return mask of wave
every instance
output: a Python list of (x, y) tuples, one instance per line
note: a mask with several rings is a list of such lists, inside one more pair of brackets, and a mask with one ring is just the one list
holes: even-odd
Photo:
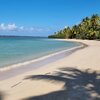
[(45, 56), (39, 57), (41, 58), (34, 59), (20, 63), (15, 64), (3, 67), (0, 68), (0, 72), (1, 72), (13, 69), (14, 68), (21, 67), (22, 66), (31, 64), (38, 61), (44, 60), (50, 57), (55, 56), (62, 53), (67, 52), (71, 51), (69, 52), (74, 51), (76, 50), (84, 47), (84, 44), (81, 43), (81, 45), (74, 47), (73, 47), (69, 49), (60, 51), (50, 54), (49, 54)]

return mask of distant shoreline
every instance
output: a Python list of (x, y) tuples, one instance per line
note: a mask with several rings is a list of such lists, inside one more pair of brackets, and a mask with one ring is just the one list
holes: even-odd
[(0, 38), (3, 37), (7, 38), (5, 37), (12, 37), (10, 38), (17, 37), (23, 37), (36, 38), (49, 38), (47, 37), (46, 37), (42, 36), (44, 37), (40, 36), (24, 36), (12, 35), (0, 35)]

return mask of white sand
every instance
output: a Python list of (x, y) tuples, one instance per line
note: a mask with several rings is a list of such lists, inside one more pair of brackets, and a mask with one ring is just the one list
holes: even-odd
[(22, 80), (29, 75), (37, 75), (52, 74), (60, 68), (68, 67), (72, 67), (77, 68), (81, 70), (90, 68), (92, 70), (100, 70), (100, 41), (78, 40), (65, 40), (68, 41), (75, 41), (84, 43), (88, 45), (88, 47), (81, 49), (78, 50), (71, 54), (72, 55), (67, 56), (64, 58), (57, 61), (44, 66), (40, 66), (42, 67), (29, 72), (27, 72), (21, 75), (18, 75), (15, 77), (4, 80), (0, 82), (0, 91), (3, 91), (5, 96), (5, 99), (3, 100), (20, 100), (24, 98), (26, 98), (32, 96), (36, 96), (41, 95), (52, 92), (53, 91), (61, 90), (64, 84), (64, 82), (56, 83), (51, 82), (43, 80), (33, 80), (27, 79), (29, 80)]

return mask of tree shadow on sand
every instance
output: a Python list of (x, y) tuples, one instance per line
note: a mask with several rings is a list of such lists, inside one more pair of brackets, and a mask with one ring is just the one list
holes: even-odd
[(77, 69), (74, 67), (75, 68), (67, 67), (66, 68), (62, 68), (58, 70), (58, 71), (51, 75), (35, 75), (26, 77), (25, 79), (40, 80), (45, 80), (50, 82), (50, 81), (54, 83), (55, 85), (55, 82), (63, 82), (65, 83), (62, 89), (63, 90), (56, 91), (43, 95), (36, 96), (30, 97), (23, 99), (24, 100), (100, 100), (100, 73), (95, 71), (91, 71), (90, 69), (82, 70)]
[(4, 100), (4, 93), (0, 91), (0, 100)]

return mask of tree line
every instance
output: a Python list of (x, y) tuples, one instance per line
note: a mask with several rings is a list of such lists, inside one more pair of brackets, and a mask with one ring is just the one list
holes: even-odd
[(47, 36), (50, 38), (60, 38), (65, 39), (66, 38), (71, 39), (75, 38), (76, 39), (90, 39), (88, 40), (98, 39), (99, 41), (100, 37), (100, 16), (98, 14), (94, 14), (90, 17), (86, 17), (83, 19), (82, 20), (78, 25), (75, 25), (71, 27), (67, 27), (57, 32), (56, 31), (53, 35)]

